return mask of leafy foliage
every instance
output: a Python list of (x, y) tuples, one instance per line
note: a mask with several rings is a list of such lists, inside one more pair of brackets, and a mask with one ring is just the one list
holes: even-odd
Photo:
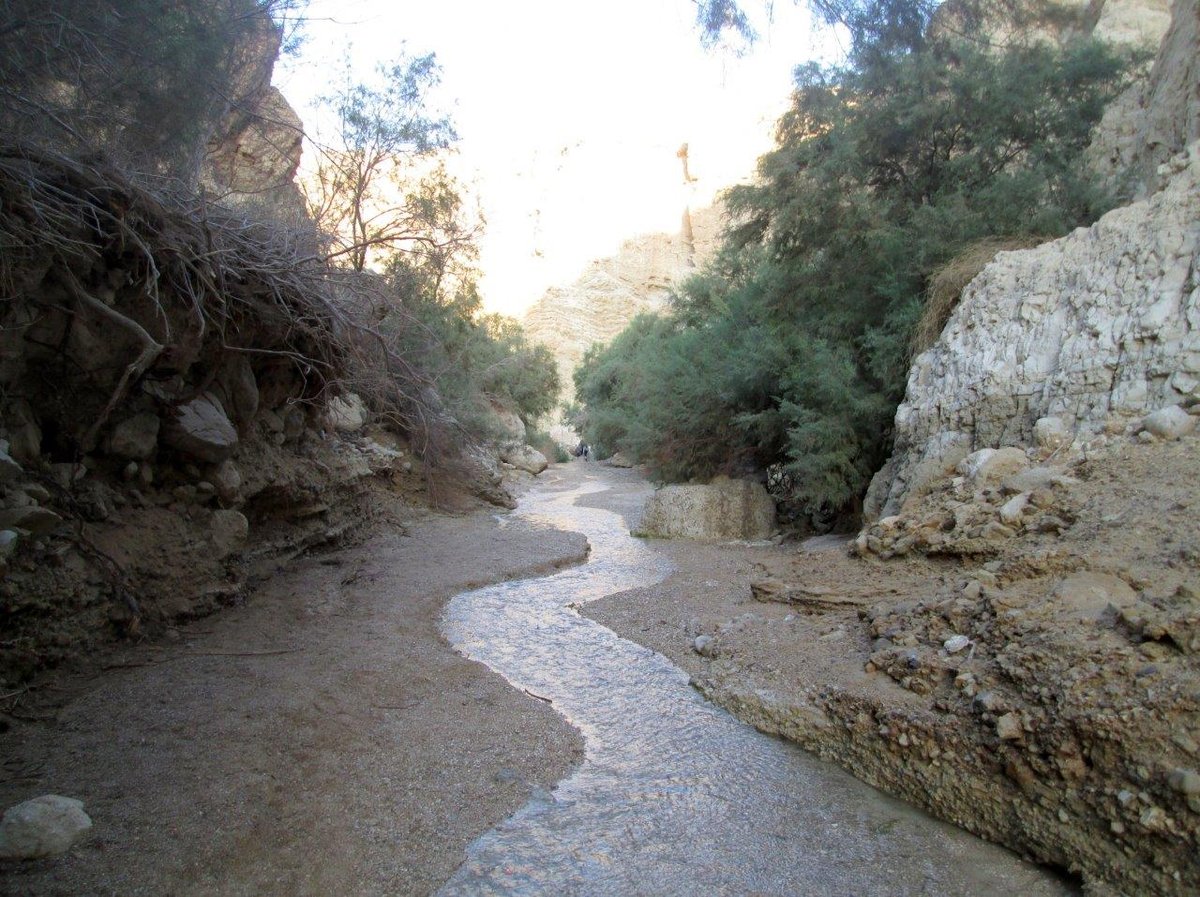
[(922, 28), (928, 4), (906, 0), (882, 0), (868, 5), (887, 8), (877, 21), (899, 23), (885, 35), (868, 33), (844, 68), (800, 68), (792, 107), (779, 123), (777, 148), (761, 160), (756, 183), (731, 190), (726, 199), (733, 221), (716, 261), (685, 285), (667, 318), (639, 318), (607, 348), (592, 350), (576, 374), (577, 393), (586, 405), (584, 437), (606, 451), (623, 451), (672, 480), (781, 465), (790, 487), (786, 501), (813, 519), (854, 512), (871, 475), (885, 457), (891, 416), (904, 388), (914, 325), (921, 316), (929, 276), (968, 246), (986, 238), (1053, 237), (1094, 220), (1116, 201), (1089, 177), (1081, 156), (1106, 101), (1121, 85), (1124, 62), (1099, 43), (1080, 41), (1060, 50), (1042, 42), (995, 52), (953, 37), (930, 38)]
[(320, 156), (309, 194), (309, 211), (335, 242), (330, 255), (361, 272), (372, 257), (383, 258), (416, 242), (446, 246), (470, 240), (471, 234), (443, 226), (454, 219), (446, 213), (459, 199), (438, 189), (447, 182), (443, 171), (434, 170), (432, 177), (420, 179), (420, 164), (431, 162), (457, 139), (450, 119), (429, 109), (429, 93), (440, 81), (440, 69), (433, 54), (413, 57), (404, 53), (393, 62), (378, 67), (374, 84), (353, 83), (348, 76), (344, 85), (323, 100), (336, 119), (335, 133), (317, 142)]
[(205, 142), (234, 103), (270, 78), (269, 62), (282, 37), (277, 17), (287, 17), (303, 0), (94, 0), (0, 0), (0, 124), (9, 143), (27, 142), (67, 152), (99, 152), (143, 174), (166, 175), (189, 180), (197, 176)]

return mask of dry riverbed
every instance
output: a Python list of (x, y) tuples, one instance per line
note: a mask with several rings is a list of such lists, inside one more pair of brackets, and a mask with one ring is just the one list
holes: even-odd
[(59, 674), (43, 681), (0, 737), (0, 807), (51, 791), (82, 799), (95, 824), (87, 839), (59, 859), (0, 864), (0, 893), (8, 895), (408, 895), (429, 894), (453, 873), (470, 841), (524, 804), (533, 787), (551, 788), (581, 756), (582, 739), (552, 708), (513, 689), (501, 677), (451, 651), (437, 629), (447, 597), (479, 584), (546, 571), (584, 559), (587, 549), (584, 538), (515, 521), (502, 529), (490, 513), (458, 517), (427, 515), (410, 522), (409, 535), (386, 531), (351, 549), (298, 561), (269, 581), (246, 604), (181, 628), (177, 641), (125, 649), (106, 659), (98, 676)]

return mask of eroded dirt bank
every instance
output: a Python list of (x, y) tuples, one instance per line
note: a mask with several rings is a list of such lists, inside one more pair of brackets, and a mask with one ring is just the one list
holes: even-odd
[(102, 674), (86, 681), (60, 674), (23, 704), (25, 717), (0, 736), (0, 806), (51, 791), (84, 799), (95, 825), (88, 839), (57, 859), (0, 864), (0, 893), (16, 895), (428, 894), (453, 873), (471, 840), (521, 806), (534, 786), (550, 787), (566, 773), (582, 750), (579, 735), (549, 707), (522, 694), (482, 666), (456, 656), (437, 633), (444, 599), (463, 588), (574, 563), (586, 555), (583, 537), (516, 522), (502, 528), (488, 513), (452, 518), (429, 515), (412, 523), (409, 536), (385, 532), (350, 550), (299, 561), (265, 585), (246, 605), (183, 627), (177, 642), (130, 649), (113, 657)]
[[(847, 539), (777, 547), (656, 541), (677, 569), (666, 581), (588, 604), (583, 612), (628, 638), (669, 656), (709, 698), (765, 731), (779, 733), (844, 766), (860, 778), (1034, 859), (1073, 871), (1092, 894), (1194, 894), (1200, 887), (1200, 864), (1196, 863), (1200, 813), (1200, 676), (1196, 651), (1200, 488), (1194, 476), (1200, 438), (1148, 445), (1122, 438), (1086, 457), (1055, 459), (1020, 526), (986, 529), (1011, 497), (999, 482), (972, 496), (950, 480), (873, 535), (890, 558), (851, 556)], [(632, 471), (611, 471), (614, 490), (584, 499), (623, 512), (633, 526), (644, 494)]]

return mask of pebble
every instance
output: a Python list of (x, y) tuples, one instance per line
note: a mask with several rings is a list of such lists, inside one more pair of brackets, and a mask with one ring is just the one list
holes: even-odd
[(1015, 712), (1009, 712), (1000, 717), (996, 723), (996, 728), (997, 736), (1003, 740), (1019, 740), (1023, 735), (1023, 730), (1020, 719)]
[(712, 657), (715, 653), (715, 646), (713, 637), (708, 635), (701, 635), (696, 637), (693, 643), (693, 649), (702, 656), (707, 657)]
[(971, 641), (967, 636), (959, 635), (954, 635), (944, 641), (943, 646), (947, 653), (954, 654), (963, 650), (969, 645)]
[(8, 529), (0, 530), (0, 560), (7, 561), (12, 555), (16, 549), (19, 540), (19, 536), (15, 531)]
[(1186, 795), (1200, 794), (1200, 773), (1192, 769), (1177, 768), (1168, 775), (1168, 783), (1172, 789)]

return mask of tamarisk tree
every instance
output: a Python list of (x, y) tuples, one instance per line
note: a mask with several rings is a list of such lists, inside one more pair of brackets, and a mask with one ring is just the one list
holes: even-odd
[(449, 118), (430, 110), (429, 94), (440, 82), (440, 69), (433, 53), (414, 57), (403, 53), (398, 59), (378, 67), (374, 84), (352, 83), (348, 75), (343, 87), (321, 100), (334, 119), (332, 136), (316, 140), (319, 160), (308, 191), (310, 212), (333, 241), (328, 254), (333, 260), (361, 272), (372, 259), (382, 259), (420, 243), (441, 251), (473, 236), (455, 221), (460, 202), (452, 193), (445, 171), (434, 160), (458, 139)]

